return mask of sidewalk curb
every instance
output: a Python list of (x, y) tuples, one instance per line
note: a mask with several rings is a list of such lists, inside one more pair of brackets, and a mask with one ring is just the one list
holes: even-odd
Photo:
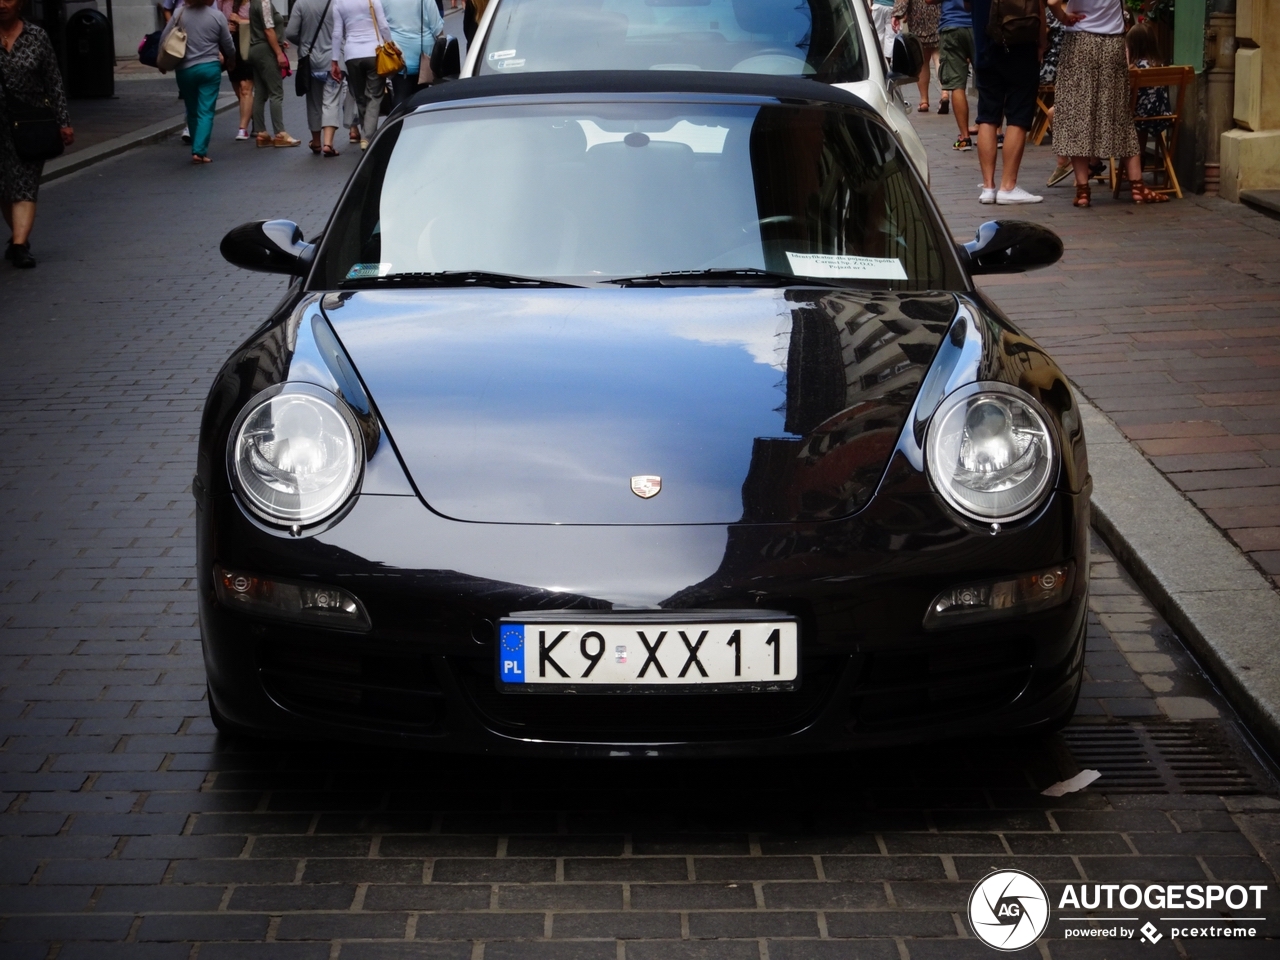
[(1246, 557), (1135, 448), (1103, 413), (1082, 397), (1077, 390), (1093, 479), (1093, 525), (1115, 555), (1129, 571), (1166, 621), (1183, 637), (1252, 728), (1255, 735), (1273, 755), (1280, 755), (1280, 609), (1280, 593), (1250, 564)]
[[(161, 121), (66, 156), (58, 158), (45, 164), (40, 182), (44, 184), (125, 152), (135, 147), (162, 140), (174, 133), (181, 131), (187, 122), (185, 114)], [(222, 113), (236, 106), (238, 101), (233, 95), (221, 95), (217, 103), (214, 113)]]

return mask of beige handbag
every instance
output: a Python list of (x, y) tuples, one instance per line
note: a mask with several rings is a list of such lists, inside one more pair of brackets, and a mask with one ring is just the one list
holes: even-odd
[(243, 61), (247, 61), (249, 56), (249, 51), (251, 43), (251, 24), (248, 20), (239, 22), (236, 33), (239, 60)]
[(182, 15), (185, 10), (185, 6), (178, 11), (177, 21), (161, 45), (157, 55), (157, 66), (162, 72), (177, 68), (185, 58), (187, 42), (187, 34), (180, 24)]

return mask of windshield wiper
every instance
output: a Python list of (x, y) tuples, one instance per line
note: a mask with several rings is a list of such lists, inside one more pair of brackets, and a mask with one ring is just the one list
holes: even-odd
[(668, 271), (655, 274), (612, 278), (602, 282), (628, 286), (694, 285), (702, 284), (756, 286), (827, 286), (840, 285), (836, 282), (815, 280), (784, 273), (753, 268), (712, 268), (698, 270)]
[(342, 288), (372, 286), (453, 287), (476, 286), (506, 288), (562, 288), (577, 287), (578, 285), (554, 280), (483, 271), (440, 271), (436, 272), (401, 272), (378, 277), (364, 277), (345, 280), (340, 283)]

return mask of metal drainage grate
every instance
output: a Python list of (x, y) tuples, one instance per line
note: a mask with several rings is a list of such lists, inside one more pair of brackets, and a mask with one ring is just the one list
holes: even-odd
[(1235, 794), (1259, 792), (1260, 785), (1249, 764), (1230, 746), (1218, 725), (1192, 725), (1149, 726), (1145, 731), (1184, 793)]
[(1131, 725), (1073, 725), (1063, 729), (1062, 735), (1076, 761), (1081, 769), (1097, 769), (1102, 776), (1095, 784), (1096, 789), (1117, 792), (1136, 792), (1167, 793), (1168, 787), (1137, 730)]
[(1102, 775), (1094, 788), (1106, 792), (1144, 793), (1227, 794), (1255, 793), (1262, 791), (1259, 778), (1243, 747), (1232, 742), (1218, 722), (1152, 724), (1084, 724), (1068, 726), (1062, 735), (1079, 767), (1097, 769)]

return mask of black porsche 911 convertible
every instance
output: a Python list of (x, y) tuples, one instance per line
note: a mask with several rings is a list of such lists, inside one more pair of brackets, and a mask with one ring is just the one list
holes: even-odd
[(1041, 349), (975, 290), (970, 275), (1053, 263), (1062, 243), (1041, 226), (996, 220), (960, 247), (885, 125), (853, 95), (809, 80), (657, 71), (469, 79), (422, 92), (383, 126), (349, 182), (324, 233), (309, 244), (291, 221), (251, 222), (226, 235), (221, 251), (232, 264), (296, 277), (278, 309), (222, 367), (205, 406), (196, 479), (199, 601), (211, 714), (221, 730), (262, 735), (357, 739), (455, 751), (565, 755), (712, 755), (831, 750), (975, 733), (1051, 731), (1071, 717), (1082, 680), (1090, 482), (1078, 410), (1065, 376)]

